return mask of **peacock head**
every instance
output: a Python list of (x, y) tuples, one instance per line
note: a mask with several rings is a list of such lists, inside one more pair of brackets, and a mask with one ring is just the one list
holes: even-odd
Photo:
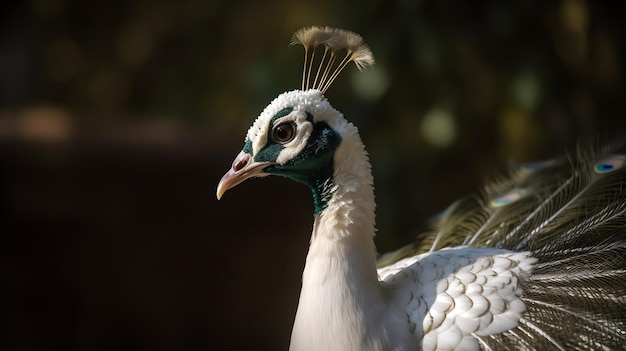
[[(333, 157), (344, 136), (347, 123), (340, 112), (333, 108), (323, 94), (342, 70), (353, 61), (361, 71), (374, 63), (373, 56), (359, 35), (348, 31), (330, 28), (311, 27), (303, 29), (295, 33), (291, 44), (302, 44), (305, 49), (305, 56), (301, 90), (295, 90), (281, 94), (268, 105), (258, 117), (247, 133), (242, 151), (236, 157), (231, 168), (222, 178), (217, 189), (217, 198), (220, 199), (225, 192), (249, 178), (276, 175), (286, 177), (305, 184), (313, 190), (316, 211), (322, 210), (333, 186)], [(345, 52), (343, 59), (337, 56), (340, 52)]]

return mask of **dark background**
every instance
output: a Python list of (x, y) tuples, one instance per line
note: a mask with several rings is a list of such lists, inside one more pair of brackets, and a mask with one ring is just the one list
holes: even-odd
[(214, 196), (217, 183), (242, 146), (247, 127), (276, 94), (300, 87), (302, 48), (287, 46), (295, 29), (315, 24), (348, 28), (363, 35), (377, 59), (375, 68), (361, 75), (351, 66), (326, 94), (335, 108), (359, 126), (372, 160), (377, 187), (379, 251), (388, 251), (408, 242), (429, 218), (457, 198), (476, 191), (487, 181), (506, 171), (509, 163), (535, 161), (562, 154), (578, 141), (614, 135), (626, 126), (624, 72), (624, 2), (607, 0), (517, 1), (363, 1), (357, 4), (346, 1), (112, 1), (32, 0), (0, 3), (0, 296), (1, 346), (2, 350), (91, 349), (287, 349), (314, 210), (308, 188), (279, 179), (253, 180), (229, 191), (219, 204)]

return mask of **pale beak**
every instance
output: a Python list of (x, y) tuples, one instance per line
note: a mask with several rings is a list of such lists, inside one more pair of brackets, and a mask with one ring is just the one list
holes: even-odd
[(219, 201), (225, 192), (241, 183), (247, 179), (254, 177), (259, 177), (269, 175), (263, 171), (266, 167), (276, 163), (272, 162), (254, 162), (251, 155), (243, 152), (241, 152), (235, 159), (230, 170), (222, 177), (218, 185), (216, 195)]

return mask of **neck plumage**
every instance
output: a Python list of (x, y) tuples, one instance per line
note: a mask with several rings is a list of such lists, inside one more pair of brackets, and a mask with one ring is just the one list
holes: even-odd
[(347, 132), (342, 133), (342, 142), (335, 152), (333, 177), (334, 189), (326, 208), (316, 214), (310, 247), (303, 275), (303, 284), (291, 342), (291, 351), (310, 350), (351, 350), (378, 349), (384, 345), (372, 345), (371, 336), (382, 331), (377, 321), (382, 322), (386, 310), (382, 290), (377, 279), (375, 246), (373, 240), (375, 231), (373, 182), (369, 160), (354, 125), (346, 124)]

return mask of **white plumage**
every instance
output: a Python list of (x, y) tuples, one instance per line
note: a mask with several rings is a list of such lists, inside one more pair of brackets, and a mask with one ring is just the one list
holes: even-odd
[[(555, 161), (521, 167), (511, 178), (488, 187), (482, 197), (464, 199), (454, 204), (443, 214), (431, 233), (424, 234), (417, 243), (380, 258), (378, 270), (374, 241), (375, 227), (375, 203), (369, 159), (355, 127), (330, 105), (323, 94), (347, 63), (355, 61), (361, 69), (373, 64), (373, 57), (359, 36), (347, 31), (314, 27), (297, 32), (294, 40), (306, 46), (302, 89), (281, 94), (261, 113), (248, 132), (243, 149), (218, 185), (217, 197), (248, 178), (273, 174), (293, 179), (310, 187), (313, 193), (315, 213), (311, 242), (304, 271), (300, 299), (292, 333), (291, 350), (487, 350), (516, 348), (525, 350), (614, 349), (626, 344), (626, 185), (623, 149), (614, 146), (581, 153), (573, 162)], [(337, 59), (342, 51), (346, 52), (344, 60)]]
[(420, 325), (423, 333), (425, 348), (453, 349), (465, 338), (464, 345), (472, 345), (474, 350), (479, 346), (471, 334), (484, 336), (502, 332), (513, 328), (518, 324), (521, 314), (527, 310), (521, 298), (522, 291), (518, 276), (529, 275), (532, 264), (537, 260), (527, 256), (528, 252), (518, 253), (498, 249), (468, 247), (442, 250), (432, 253), (428, 253), (404, 259), (392, 265), (379, 269), (379, 278), (394, 295), (390, 301), (410, 301), (405, 308), (412, 324)]

